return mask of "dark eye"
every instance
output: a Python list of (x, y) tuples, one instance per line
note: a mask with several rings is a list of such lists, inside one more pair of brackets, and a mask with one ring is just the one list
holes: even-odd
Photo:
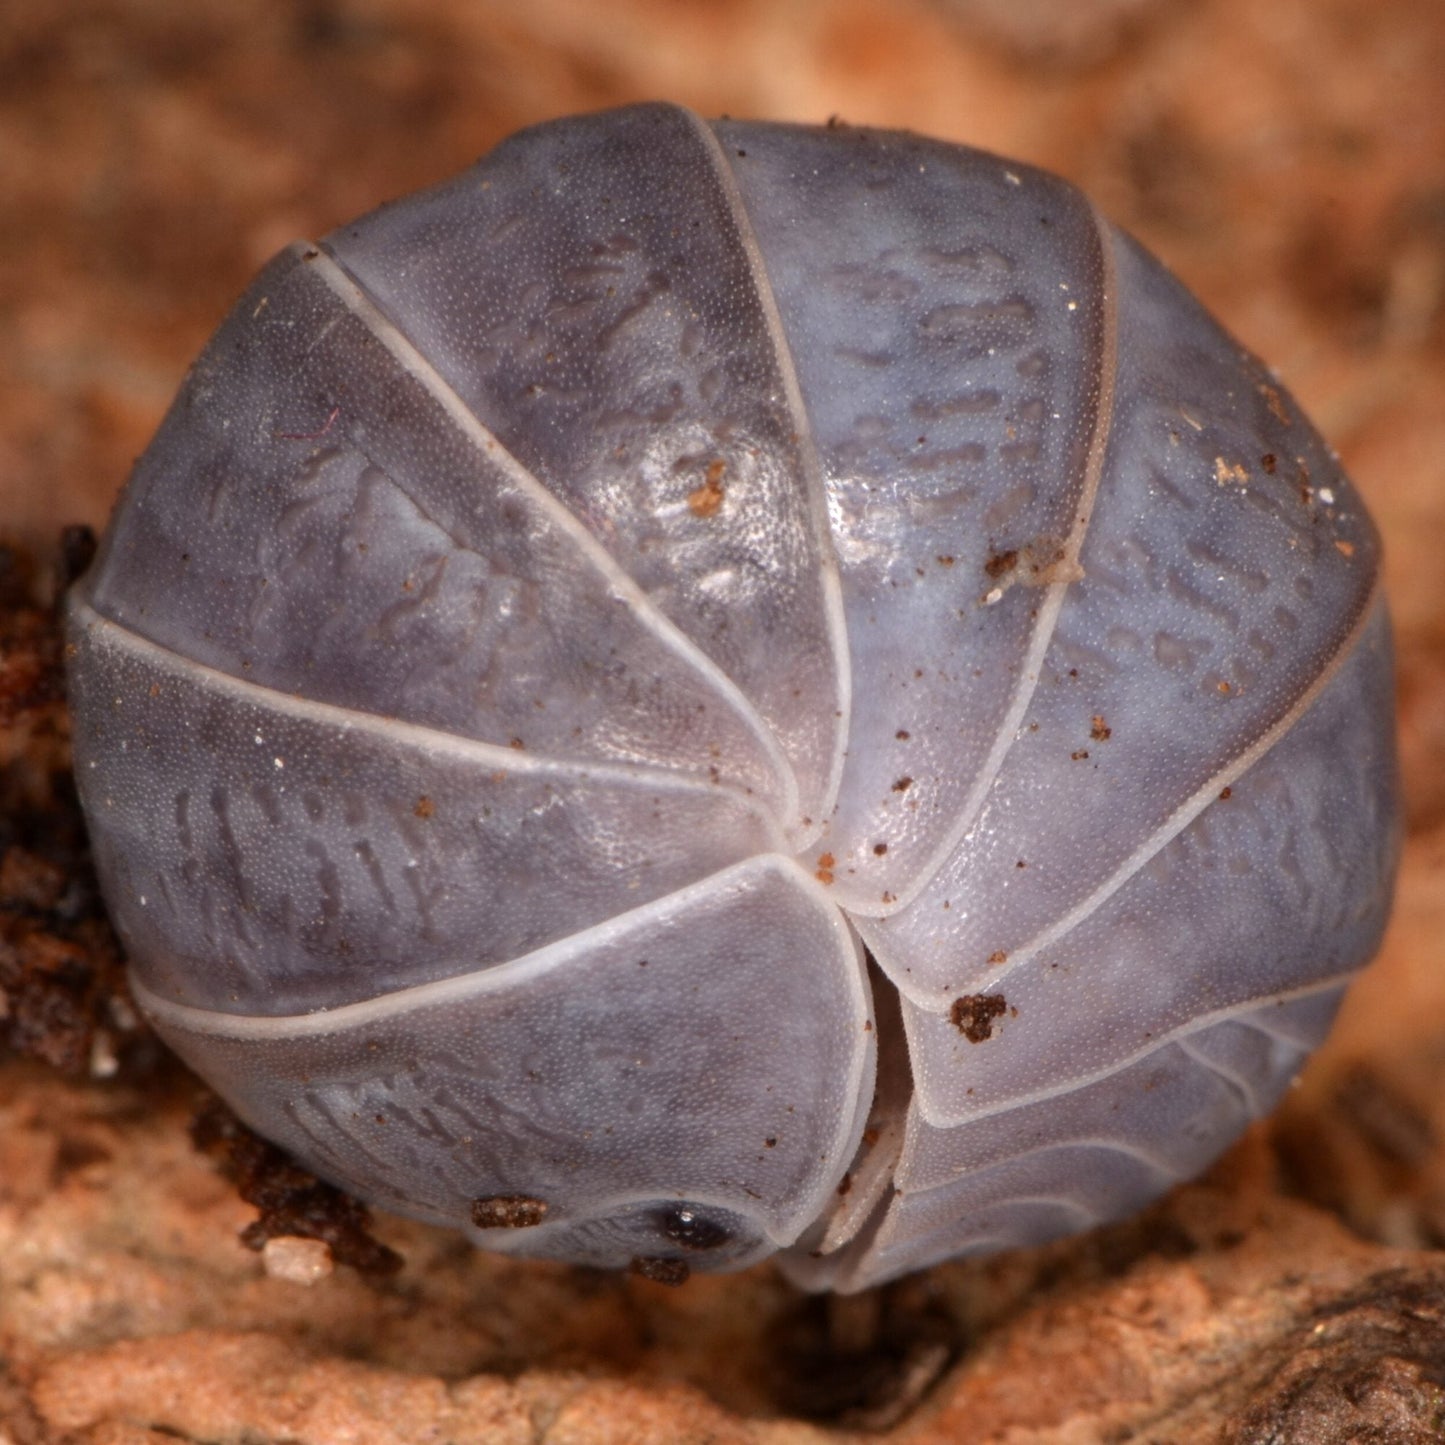
[(682, 1205), (660, 1211), (657, 1220), (658, 1226), (670, 1241), (685, 1249), (699, 1251), (714, 1250), (728, 1243), (732, 1238), (731, 1231), (693, 1206)]

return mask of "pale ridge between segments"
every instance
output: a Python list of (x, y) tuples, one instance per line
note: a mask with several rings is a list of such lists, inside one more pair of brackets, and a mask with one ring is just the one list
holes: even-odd
[(1069, 1197), (1060, 1195), (1031, 1194), (1012, 1197), (1002, 1203), (1009, 1208), (1020, 1205), (1056, 1209), (1079, 1220), (1079, 1231), (1099, 1222), (1100, 1216), (1096, 1211)]
[(1372, 618), (1383, 584), (1378, 580), (1365, 599), (1357, 619), (1327, 664), (1277, 722), (1238, 756), (1210, 777), (1105, 880), (1078, 904), (1039, 935), (1011, 952), (1007, 962), (990, 973), (990, 984), (996, 984), (1085, 921), (1218, 797), (1223, 787), (1231, 785), (1287, 735), (1346, 662)]
[(1272, 1041), (1285, 1046), (1303, 1054), (1310, 1051), (1313, 1046), (1303, 1046), (1290, 1034), (1269, 1026), (1265, 1021), (1253, 1015), (1234, 1020), (1239, 1026), (1260, 1034)]
[[(423, 387), (476, 450), (534, 498), (620, 600), (626, 603), (643, 626), (694, 672), (701, 675), (758, 740), (782, 790), (781, 817), (797, 816), (797, 780), (771, 729), (733, 679), (663, 614), (609, 552), (555, 496), (499, 442), (403, 331), (330, 251), (298, 243), (291, 251), (316, 274), (392, 355), (400, 367)], [(398, 489), (410, 494), (395, 478)]]
[(1073, 525), (1065, 542), (1059, 567), (1064, 579), (1047, 584), (1010, 706), (1002, 719), (993, 744), (960, 809), (958, 820), (917, 875), (890, 905), (867, 908), (866, 916), (885, 917), (906, 908), (926, 888), (973, 826), (1016, 740), (1039, 679), (1073, 577), (1080, 575), (1079, 562), (1099, 488), (1113, 417), (1117, 370), (1117, 300), (1113, 246), (1107, 222), (1091, 207), (1100, 249), (1103, 320), (1095, 410), (1082, 487)]
[(796, 843), (800, 852), (823, 831), (824, 822), (834, 810), (846, 759), (852, 692), (852, 668), (840, 574), (829, 524), (821, 464), (773, 286), (726, 151), (710, 126), (690, 109), (686, 113), (709, 156), (720, 187), (725, 196), (754, 281), (754, 289), (765, 318), (793, 427), (816, 544), (825, 617), (833, 660), (839, 725), (836, 744), (823, 798), (817, 803), (813, 829)]
[(87, 600), (73, 602), (82, 628), (97, 639), (97, 645), (162, 664), (173, 674), (179, 673), (200, 690), (263, 709), (268, 715), (331, 726), (349, 733), (365, 734), (452, 760), (472, 763), (482, 772), (549, 776), (572, 782), (600, 782), (623, 788), (644, 787), (697, 796), (728, 796), (764, 821), (779, 847), (785, 846), (778, 822), (767, 804), (731, 784), (710, 782), (694, 775), (623, 762), (575, 762), (553, 759), (501, 745), (484, 742), (422, 724), (408, 722), (292, 694), (234, 676), (176, 652), (97, 612)]
[[(651, 918), (665, 918), (681, 912), (695, 902), (766, 871), (793, 876), (791, 881), (825, 905), (845, 939), (849, 936), (847, 922), (813, 878), (785, 854), (759, 854), (666, 895), (527, 954), (473, 972), (406, 987), (373, 998), (298, 1015), (240, 1015), (174, 1002), (149, 991), (138, 979), (131, 982), (138, 1002), (147, 1012), (187, 1032), (245, 1041), (268, 1041), (327, 1036), (381, 1023), (400, 1013), (452, 1003), (530, 981), (559, 970), (596, 943), (624, 936)], [(867, 1003), (859, 970), (847, 970), (855, 1003)], [(857, 1070), (847, 1082), (856, 1094), (859, 1081)], [(871, 1018), (871, 1008), (859, 1009), (860, 1017)]]
[[(1044, 1144), (1013, 1154), (977, 1169), (967, 1170), (967, 1178), (981, 1179), (1021, 1160), (1038, 1157), (1063, 1150), (1093, 1150), (1119, 1154), (1135, 1159), (1164, 1180), (1174, 1181), (1181, 1177), (1180, 1171), (1148, 1150), (1116, 1140), (1091, 1136), (1062, 1140)], [(957, 1181), (945, 1180), (938, 1185), (910, 1191), (921, 1194)]]
[(1286, 1003), (1343, 988), (1361, 971), (1358, 967), (1348, 972), (1293, 989), (1245, 1000), (1191, 1020), (1175, 1029), (1151, 1039), (1146, 1046), (1093, 1072), (955, 1116), (931, 1116), (918, 1101), (919, 1115), (934, 1127), (951, 1127), (1001, 1114), (1071, 1093), (1112, 1076), (1188, 1036), (1223, 1022), (1247, 1023), (1246, 1015), (1271, 1004)]
[(1205, 1054), (1186, 1039), (1176, 1040), (1179, 1048), (1200, 1067), (1217, 1076), (1239, 1095), (1251, 1118), (1258, 1118), (1262, 1113), (1255, 1090), (1242, 1074)]

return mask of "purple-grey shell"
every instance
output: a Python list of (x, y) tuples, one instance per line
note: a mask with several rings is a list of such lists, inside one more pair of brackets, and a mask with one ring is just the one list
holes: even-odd
[(76, 766), (107, 897), (131, 960), (136, 996), (165, 1038), (254, 1125), (322, 1175), (395, 1211), (466, 1227), (488, 1247), (604, 1265), (658, 1259), (731, 1269), (777, 1251), (801, 1284), (854, 1290), (947, 1256), (1037, 1242), (1127, 1213), (1207, 1164), (1284, 1090), (1380, 939), (1398, 851), (1390, 646), (1374, 530), (1351, 484), (1288, 394), (1159, 265), (1058, 178), (989, 155), (905, 134), (723, 122), (652, 104), (544, 125), (511, 138), (467, 173), (282, 255), (261, 274), (195, 366), (118, 506), (99, 561), (71, 599)]

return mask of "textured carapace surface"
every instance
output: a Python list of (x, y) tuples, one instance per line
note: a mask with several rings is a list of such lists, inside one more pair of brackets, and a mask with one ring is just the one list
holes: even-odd
[(77, 767), (102, 873), (141, 1002), (173, 1045), (255, 1125), (325, 1176), (395, 1210), (464, 1226), (489, 1247), (606, 1265), (736, 1267), (778, 1250), (799, 1283), (854, 1290), (952, 1254), (1038, 1242), (1129, 1211), (1205, 1165), (1284, 1089), (1380, 938), (1397, 847), (1390, 652), (1374, 531), (1353, 489), (1287, 393), (1152, 260), (1061, 180), (992, 156), (903, 134), (720, 122), (658, 104), (549, 124), (513, 137), (466, 174), (276, 259), (200, 358), (121, 501), (100, 559), (70, 604)]

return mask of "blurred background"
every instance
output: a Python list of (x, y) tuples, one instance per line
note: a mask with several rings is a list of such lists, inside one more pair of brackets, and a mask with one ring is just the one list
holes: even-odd
[(1247, 345), (1270, 361), (1343, 456), (1384, 530), (1397, 630), (1410, 833), (1398, 913), (1381, 963), (1353, 992), (1340, 1033), (1296, 1093), (1277, 1134), (1296, 1187), (1338, 1208), (1362, 1233), (1400, 1244), (1445, 1245), (1445, 792), (1445, 216), (1445, 5), (1435, 0), (484, 0), (14, 0), (0, 7), (0, 529), (40, 544), (71, 520), (99, 525), (192, 358), (256, 268), (290, 239), (317, 235), (386, 199), (451, 175), (515, 128), (560, 114), (665, 96), (710, 115), (908, 127), (999, 151), (1062, 172), (1161, 255)]

